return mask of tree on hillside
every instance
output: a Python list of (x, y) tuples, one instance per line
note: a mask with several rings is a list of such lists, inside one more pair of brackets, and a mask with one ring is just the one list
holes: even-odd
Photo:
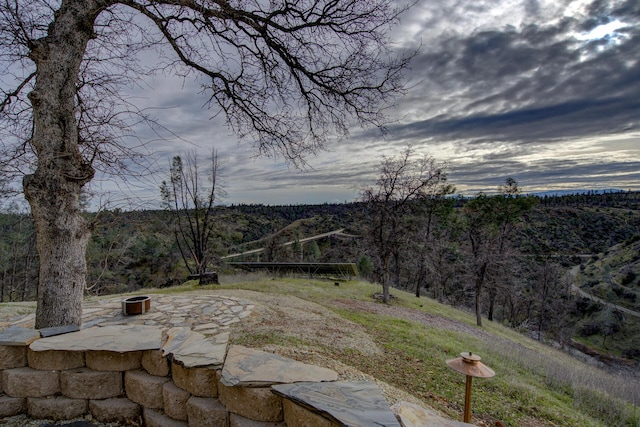
[(100, 221), (87, 248), (87, 263), (89, 267), (89, 273), (87, 277), (86, 293), (99, 295), (126, 291), (124, 280), (113, 273), (114, 267), (119, 265), (126, 264), (130, 251), (139, 235), (131, 230), (116, 226), (113, 220), (115, 216), (109, 212), (105, 212)]
[(567, 337), (566, 317), (568, 310), (569, 295), (565, 270), (559, 265), (546, 258), (540, 262), (532, 265), (534, 276), (531, 281), (529, 310), (531, 310), (531, 316), (535, 322), (537, 336), (538, 340), (544, 340), (544, 334), (548, 332), (557, 341), (564, 342)]
[(465, 204), (462, 211), (465, 222), (465, 232), (467, 239), (468, 266), (471, 276), (477, 326), (482, 326), (482, 296), (489, 286), (489, 319), (493, 321), (493, 307), (498, 291), (497, 286), (501, 283), (509, 283), (509, 275), (512, 271), (514, 258), (510, 244), (514, 228), (524, 212), (531, 209), (535, 203), (535, 198), (520, 196), (517, 184), (512, 178), (508, 178), (504, 186), (499, 187), (500, 194), (491, 197), (481, 193)]
[(192, 150), (183, 157), (177, 156), (173, 157), (170, 168), (170, 181), (163, 181), (161, 187), (161, 195), (167, 209), (173, 213), (173, 228), (174, 236), (185, 266), (192, 276), (197, 276), (201, 285), (209, 283), (207, 274), (209, 266), (216, 263), (213, 243), (216, 225), (213, 209), (218, 197), (224, 193), (219, 183), (219, 175), (220, 165), (217, 152), (212, 150), (210, 166), (206, 173), (201, 173), (196, 152)]
[(322, 254), (320, 249), (316, 240), (312, 240), (307, 246), (307, 260), (310, 262), (317, 262), (320, 258)]
[[(347, 135), (353, 117), (361, 125), (384, 126), (383, 113), (392, 97), (403, 91), (401, 73), (412, 55), (393, 56), (387, 33), (403, 10), (394, 8), (391, 0), (314, 1), (280, 2), (205, 0), (1, 0), (0, 5), (0, 69), (1, 81), (0, 115), (3, 146), (2, 168), (24, 174), (23, 187), (34, 220), (40, 263), (36, 328), (81, 323), (81, 305), (87, 270), (85, 255), (91, 227), (80, 210), (80, 194), (98, 170), (114, 171), (112, 166), (136, 153), (124, 141), (134, 108), (123, 95), (127, 85), (136, 85), (141, 77), (156, 72), (171, 73), (184, 78), (199, 78), (214, 114), (224, 114), (228, 124), (240, 137), (252, 141), (258, 154), (280, 154), (296, 165), (304, 162), (304, 155), (322, 148), (326, 140)], [(159, 52), (159, 60), (151, 67), (143, 66), (139, 58), (150, 57), (152, 51)]]
[(613, 338), (614, 334), (622, 329), (624, 325), (624, 315), (618, 310), (609, 305), (606, 305), (597, 318), (596, 321), (603, 338), (602, 345), (607, 350), (606, 339), (609, 335)]
[(283, 244), (286, 243), (286, 239), (281, 235), (276, 234), (268, 237), (264, 243), (264, 250), (261, 254), (264, 262), (286, 262), (290, 260), (291, 253), (288, 247)]
[(296, 237), (291, 246), (292, 258), (290, 259), (294, 262), (302, 262), (304, 257), (303, 256), (303, 248), (301, 243), (300, 242), (298, 237)]
[(391, 268), (393, 259), (398, 264), (399, 251), (410, 237), (410, 213), (418, 208), (420, 200), (449, 191), (450, 187), (447, 183), (445, 165), (436, 163), (434, 158), (427, 156), (416, 158), (414, 150), (408, 146), (401, 154), (393, 157), (384, 157), (380, 165), (378, 178), (375, 185), (363, 188), (361, 192), (361, 201), (365, 203), (367, 211), (367, 224), (363, 235), (367, 238), (383, 290), (383, 302), (388, 303), (390, 296), (389, 291), (391, 284)]
[(370, 277), (373, 272), (373, 266), (369, 258), (365, 255), (362, 255), (358, 261), (357, 265), (358, 271), (361, 277), (363, 277), (367, 279), (370, 279)]
[(459, 266), (457, 261), (458, 257), (458, 242), (461, 229), (453, 207), (455, 199), (439, 195), (423, 201), (419, 213), (419, 221), (415, 238), (411, 243), (409, 247), (414, 255), (415, 260), (414, 265), (420, 276), (415, 278), (416, 290), (416, 296), (419, 296), (421, 287), (430, 287), (434, 298), (441, 302), (445, 302), (445, 296), (454, 282)]

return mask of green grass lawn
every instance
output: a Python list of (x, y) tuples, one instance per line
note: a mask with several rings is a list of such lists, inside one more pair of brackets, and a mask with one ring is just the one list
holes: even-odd
[[(331, 303), (337, 299), (348, 299), (371, 302), (373, 293), (379, 291), (379, 287), (365, 282), (348, 282), (336, 287), (333, 282), (314, 280), (265, 278), (257, 281), (222, 285), (221, 288), (242, 289), (288, 295), (315, 302), (331, 309), (344, 318), (362, 326), (384, 350), (383, 354), (374, 356), (354, 350), (342, 351), (323, 348), (318, 350), (327, 355), (408, 392), (454, 419), (459, 419), (464, 401), (464, 377), (446, 366), (446, 360), (457, 357), (461, 351), (472, 351), (482, 356), (484, 362), (495, 370), (497, 375), (490, 379), (475, 379), (473, 389), (473, 422), (485, 425), (493, 425), (497, 419), (511, 426), (624, 426), (635, 427), (640, 425), (640, 408), (628, 402), (640, 402), (640, 382), (633, 383), (586, 365), (559, 351), (524, 336), (515, 331), (487, 320), (483, 328), (476, 328), (474, 316), (424, 297), (417, 298), (412, 294), (396, 290), (392, 292), (396, 297), (391, 304), (425, 312), (468, 325), (479, 333), (468, 333), (468, 327), (463, 331), (448, 330), (431, 327), (420, 322), (337, 308)], [(313, 343), (298, 343), (274, 336), (274, 344), (313, 346)], [(255, 339), (262, 344), (270, 338), (262, 336)]]

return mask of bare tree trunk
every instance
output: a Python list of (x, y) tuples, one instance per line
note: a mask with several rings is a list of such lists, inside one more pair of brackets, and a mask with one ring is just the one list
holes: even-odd
[(401, 248), (396, 248), (394, 251), (393, 257), (394, 263), (394, 283), (395, 287), (400, 288), (401, 283), (400, 282), (400, 256), (399, 249)]
[(489, 302), (488, 315), (488, 319), (489, 321), (493, 321), (494, 310), (495, 302), (497, 295), (497, 288), (496, 290), (494, 286), (489, 289)]
[(482, 326), (481, 303), (481, 298), (480, 300), (481, 295), (480, 291), (476, 288), (475, 299), (475, 310), (477, 326)]
[(482, 326), (481, 303), (481, 294), (483, 289), (485, 276), (487, 266), (486, 262), (478, 269), (475, 286), (475, 312), (476, 316), (477, 326)]
[(25, 176), (23, 183), (25, 195), (30, 204), (37, 237), (36, 245), (40, 261), (36, 318), (35, 328), (51, 327), (69, 324), (80, 325), (82, 312), (81, 304), (86, 280), (86, 249), (90, 236), (89, 224), (81, 215), (79, 199), (82, 188), (94, 175), (94, 169), (82, 159), (78, 145), (78, 127), (75, 115), (76, 84), (80, 66), (88, 42), (92, 35), (93, 22), (101, 9), (95, 0), (83, 1), (63, 1), (47, 36), (34, 42), (30, 57), (36, 64), (38, 73), (34, 89), (29, 95), (33, 110), (34, 132), (32, 143), (38, 159), (36, 170), (32, 175)]
[(390, 301), (390, 277), (389, 266), (390, 262), (388, 254), (382, 261), (382, 274), (381, 279), (382, 277), (383, 297), (383, 303), (388, 304)]

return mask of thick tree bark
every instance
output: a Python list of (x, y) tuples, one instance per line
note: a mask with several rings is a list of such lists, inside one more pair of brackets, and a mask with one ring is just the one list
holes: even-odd
[(94, 169), (82, 159), (78, 146), (78, 127), (75, 111), (76, 84), (80, 66), (88, 43), (93, 34), (92, 27), (96, 16), (102, 10), (99, 2), (95, 1), (63, 1), (47, 36), (34, 42), (30, 56), (37, 66), (37, 78), (34, 90), (28, 95), (33, 107), (34, 132), (32, 145), (37, 154), (37, 167), (33, 174), (25, 176), (23, 185), (26, 197), (30, 204), (36, 230), (38, 251), (40, 262), (36, 319), (36, 328), (51, 327), (69, 324), (80, 325), (82, 314), (81, 306), (86, 279), (86, 248), (90, 235), (89, 226), (81, 214), (79, 201), (82, 188), (94, 175)]

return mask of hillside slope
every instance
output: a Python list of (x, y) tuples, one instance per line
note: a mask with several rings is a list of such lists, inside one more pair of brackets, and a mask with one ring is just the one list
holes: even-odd
[(640, 308), (640, 235), (636, 234), (625, 241), (589, 258), (578, 267), (575, 282), (587, 298), (583, 298), (581, 318), (576, 325), (579, 341), (598, 352), (611, 354), (633, 360), (640, 360)]
[(494, 323), (478, 329), (471, 315), (426, 298), (419, 298), (395, 289), (392, 304), (386, 305), (377, 302), (370, 296), (379, 290), (377, 286), (363, 282), (350, 282), (336, 287), (333, 283), (303, 280), (262, 279), (257, 281), (223, 285), (219, 292), (229, 292), (258, 303), (254, 314), (234, 329), (231, 337), (234, 342), (275, 352), (303, 361), (322, 365), (358, 376), (352, 372), (377, 379), (407, 393), (424, 405), (435, 409), (454, 419), (460, 419), (464, 400), (464, 377), (448, 368), (444, 363), (465, 350), (480, 354), (485, 362), (497, 372), (495, 379), (474, 381), (473, 400), (474, 423), (481, 426), (494, 426), (499, 419), (509, 426), (635, 426), (638, 421), (638, 410), (622, 399), (640, 401), (640, 381), (610, 374), (581, 362), (559, 351), (524, 337), (517, 332)]
[(581, 268), (577, 278), (582, 289), (607, 301), (635, 311), (640, 311), (640, 235), (636, 235), (622, 243), (611, 247), (601, 253), (590, 258)]
[[(488, 321), (484, 328), (475, 327), (473, 315), (395, 289), (391, 305), (381, 304), (371, 297), (379, 287), (366, 282), (346, 282), (337, 286), (332, 282), (314, 280), (227, 276), (221, 278), (222, 286), (197, 287), (193, 282), (168, 290), (145, 290), (146, 293), (202, 292), (225, 294), (253, 302), (255, 307), (251, 316), (234, 325), (231, 334), (231, 342), (278, 353), (299, 360), (334, 369), (346, 380), (376, 379), (390, 404), (402, 399), (430, 407), (453, 419), (460, 419), (464, 400), (464, 377), (448, 368), (444, 362), (467, 350), (482, 356), (484, 362), (498, 374), (492, 379), (473, 381), (473, 423), (480, 426), (494, 426), (499, 419), (508, 426), (536, 427), (541, 426), (637, 426), (639, 409), (627, 402), (640, 402), (640, 380), (616, 376), (580, 362), (561, 352), (524, 337), (515, 331)], [(0, 321), (34, 309), (34, 304), (0, 304)]]

